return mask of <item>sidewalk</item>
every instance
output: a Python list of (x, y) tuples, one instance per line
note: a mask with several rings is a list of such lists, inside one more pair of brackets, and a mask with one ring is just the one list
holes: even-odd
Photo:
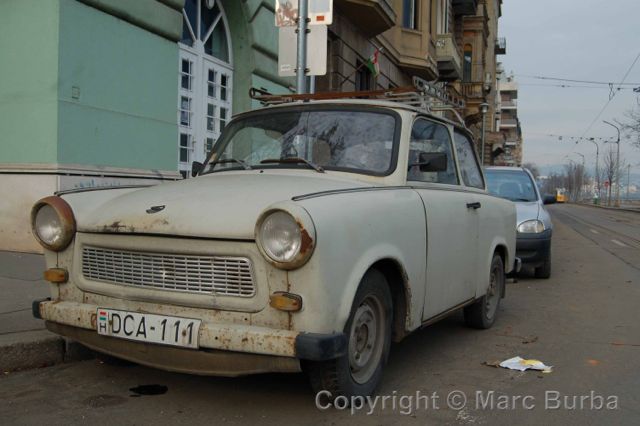
[(50, 296), (48, 284), (42, 280), (42, 274), (45, 268), (43, 255), (0, 251), (0, 372), (42, 367), (76, 359), (87, 352), (78, 345), (67, 341), (45, 329), (44, 321), (34, 318), (32, 314), (32, 301)]

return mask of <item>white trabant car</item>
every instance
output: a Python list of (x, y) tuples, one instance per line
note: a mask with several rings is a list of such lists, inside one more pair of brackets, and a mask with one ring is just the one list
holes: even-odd
[(235, 116), (218, 140), (204, 165), (194, 163), (194, 178), (155, 186), (65, 191), (38, 201), (32, 211), (33, 233), (45, 249), (47, 268), (45, 278), (51, 282), (51, 298), (34, 302), (34, 315), (45, 320), (47, 328), (104, 354), (171, 371), (230, 376), (266, 372), (308, 372), (313, 389), (329, 391), (331, 395), (370, 395), (379, 383), (392, 341), (400, 341), (409, 333), (462, 308), (468, 326), (488, 329), (494, 322), (500, 301), (505, 293), (505, 275), (515, 269), (516, 213), (514, 203), (488, 194), (470, 134), (463, 127), (407, 105), (379, 100), (332, 100), (273, 106)]

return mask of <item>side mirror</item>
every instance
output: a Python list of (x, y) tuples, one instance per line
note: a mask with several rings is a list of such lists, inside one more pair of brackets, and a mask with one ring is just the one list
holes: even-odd
[(416, 166), (419, 166), (421, 172), (442, 172), (447, 170), (447, 154), (438, 152), (420, 152), (419, 157), (419, 161), (416, 163), (409, 164), (409, 168)]
[(548, 204), (554, 204), (557, 202), (556, 197), (555, 195), (554, 195), (547, 194), (543, 196), (543, 204), (547, 205)]
[(203, 163), (201, 163), (197, 161), (193, 161), (192, 164), (191, 176), (194, 177), (198, 175), (203, 169), (204, 167)]

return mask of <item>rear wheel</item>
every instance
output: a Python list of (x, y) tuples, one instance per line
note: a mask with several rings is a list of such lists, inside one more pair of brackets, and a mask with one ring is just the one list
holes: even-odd
[(485, 295), (473, 304), (464, 308), (464, 316), (466, 324), (471, 327), (481, 329), (487, 329), (491, 327), (495, 321), (500, 301), (504, 292), (505, 280), (505, 273), (502, 259), (498, 254), (494, 254), (491, 264), (489, 286)]
[(330, 391), (330, 399), (343, 395), (347, 397), (358, 395), (364, 396), (371, 395), (381, 380), (383, 367), (388, 357), (391, 338), (392, 308), (392, 297), (386, 280), (383, 274), (373, 268), (365, 274), (354, 299), (350, 315), (344, 329), (348, 339), (348, 349), (347, 354), (334, 360), (318, 362), (305, 362), (305, 368), (309, 376), (311, 384), (315, 392)]

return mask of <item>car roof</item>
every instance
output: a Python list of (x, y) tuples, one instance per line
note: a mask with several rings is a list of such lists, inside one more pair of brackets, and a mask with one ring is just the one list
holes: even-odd
[(457, 122), (435, 115), (431, 112), (425, 111), (425, 109), (404, 103), (373, 99), (333, 99), (329, 100), (304, 100), (281, 103), (281, 104), (268, 105), (239, 113), (233, 117), (234, 119), (251, 113), (262, 111), (267, 109), (286, 108), (295, 108), (316, 105), (336, 105), (343, 106), (352, 105), (369, 106), (399, 110), (404, 110), (427, 116), (435, 120), (451, 125), (455, 128), (462, 129), (470, 133), (469, 129)]

